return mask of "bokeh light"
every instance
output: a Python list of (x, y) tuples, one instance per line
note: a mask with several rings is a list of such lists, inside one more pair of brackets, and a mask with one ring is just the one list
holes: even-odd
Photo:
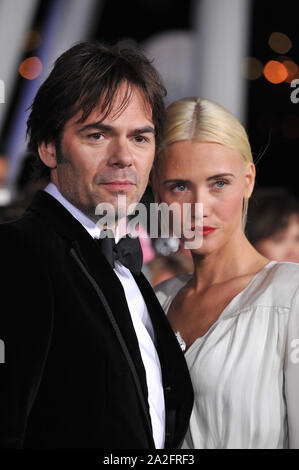
[(245, 78), (249, 80), (255, 80), (259, 78), (263, 75), (263, 70), (264, 66), (260, 60), (254, 57), (247, 57), (243, 60), (242, 67), (242, 72)]
[(39, 46), (41, 42), (41, 38), (40, 33), (36, 30), (31, 30), (27, 32), (24, 38), (24, 51), (27, 52), (31, 51), (35, 49)]
[(283, 83), (281, 82), (285, 81), (288, 76), (288, 71), (286, 67), (282, 63), (278, 61), (271, 60), (269, 61), (268, 61), (264, 68), (264, 75), (266, 79), (270, 82), (274, 84)]
[(288, 60), (284, 60), (282, 63), (286, 68), (288, 72), (288, 75), (285, 81), (289, 83), (291, 83), (293, 79), (299, 78), (299, 68), (298, 66), (293, 60), (289, 59)]
[(288, 52), (292, 47), (292, 42), (288, 36), (283, 33), (279, 32), (273, 32), (270, 36), (268, 42), (269, 46), (276, 52), (280, 54), (284, 54)]
[(22, 77), (29, 80), (32, 80), (36, 78), (41, 74), (42, 70), (42, 63), (38, 57), (31, 57), (26, 59), (21, 63), (21, 64), (19, 68), (19, 72)]

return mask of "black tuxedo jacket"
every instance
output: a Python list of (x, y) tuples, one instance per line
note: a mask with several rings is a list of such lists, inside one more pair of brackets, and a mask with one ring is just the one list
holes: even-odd
[[(39, 191), (25, 214), (18, 220), (0, 225), (1, 268), (1, 295), (0, 338), (5, 344), (5, 363), (0, 364), (0, 448), (105, 449), (139, 448), (150, 449), (154, 447), (148, 404), (148, 396), (145, 372), (137, 340), (121, 283), (87, 231), (63, 206), (47, 193)], [(176, 448), (181, 442), (186, 431), (193, 403), (193, 392), (184, 357), (163, 311), (145, 277), (134, 276), (146, 302), (154, 328), (162, 372), (166, 412), (166, 448)]]

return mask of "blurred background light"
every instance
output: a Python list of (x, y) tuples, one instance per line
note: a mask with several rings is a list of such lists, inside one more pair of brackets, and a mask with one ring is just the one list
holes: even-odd
[(24, 50), (25, 52), (29, 52), (35, 49), (40, 45), (41, 41), (41, 37), (40, 33), (36, 30), (30, 30), (25, 34), (24, 41)]
[(36, 78), (41, 74), (42, 70), (42, 63), (38, 57), (29, 57), (22, 62), (19, 68), (19, 72), (22, 77), (29, 80), (32, 80)]
[(284, 54), (288, 52), (292, 47), (292, 42), (289, 37), (285, 34), (280, 32), (273, 32), (270, 36), (268, 42), (269, 46), (276, 52), (280, 54)]
[(264, 67), (263, 63), (258, 59), (254, 57), (246, 57), (243, 62), (242, 67), (242, 72), (245, 78), (249, 80), (255, 80), (259, 78), (263, 75), (263, 71)]
[(285, 67), (287, 69), (288, 75), (286, 79), (285, 80), (286, 82), (291, 83), (295, 78), (299, 78), (299, 68), (297, 64), (292, 60), (290, 59), (286, 59), (288, 60), (283, 60), (282, 63)]
[(271, 60), (266, 63), (266, 64), (264, 68), (264, 75), (266, 79), (270, 82), (274, 84), (278, 84), (283, 82), (284, 81), (285, 81), (288, 76), (288, 71), (286, 67), (281, 63), (279, 61)]

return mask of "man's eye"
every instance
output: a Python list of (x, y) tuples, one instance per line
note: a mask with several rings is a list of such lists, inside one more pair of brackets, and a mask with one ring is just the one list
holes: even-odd
[(87, 137), (90, 139), (98, 140), (102, 139), (103, 135), (103, 134), (99, 132), (97, 133), (93, 133), (88, 135)]
[(148, 142), (148, 139), (145, 137), (141, 135), (137, 135), (136, 137), (135, 135), (135, 141), (139, 143)]

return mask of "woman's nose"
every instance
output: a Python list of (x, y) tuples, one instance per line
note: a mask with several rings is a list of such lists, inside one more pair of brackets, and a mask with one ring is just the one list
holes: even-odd
[(208, 215), (210, 210), (210, 201), (209, 194), (204, 190), (197, 190), (195, 194), (194, 201), (198, 206), (199, 207), (201, 207), (202, 215), (204, 217)]

